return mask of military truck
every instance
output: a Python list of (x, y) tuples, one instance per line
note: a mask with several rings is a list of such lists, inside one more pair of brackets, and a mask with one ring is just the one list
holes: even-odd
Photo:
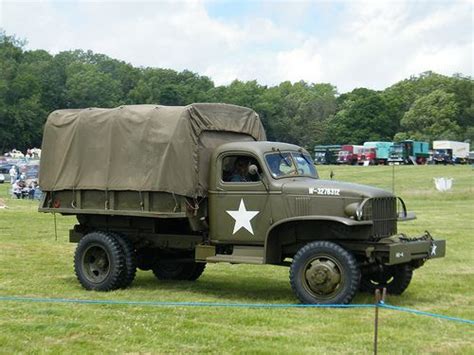
[(40, 186), (45, 193), (38, 211), (75, 215), (78, 223), (70, 230), (70, 241), (76, 243), (74, 269), (80, 284), (87, 290), (109, 291), (130, 286), (138, 268), (152, 271), (158, 280), (198, 280), (207, 263), (224, 263), (287, 266), (292, 289), (302, 303), (349, 303), (359, 289), (372, 292), (376, 287), (387, 287), (389, 292), (400, 294), (408, 287), (414, 271), (429, 259), (445, 256), (445, 240), (434, 240), (428, 233), (414, 239), (398, 232), (397, 221), (411, 218), (402, 200), (387, 191), (362, 185), (320, 179), (310, 154), (304, 149), (296, 145), (267, 141), (259, 116), (251, 109), (225, 104), (193, 104), (185, 107), (171, 107), (148, 105), (124, 106), (112, 109), (59, 110), (50, 114), (45, 125), (41, 159)]

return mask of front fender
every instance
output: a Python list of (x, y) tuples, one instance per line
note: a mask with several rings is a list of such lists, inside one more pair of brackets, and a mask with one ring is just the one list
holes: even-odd
[[(280, 244), (277, 237), (272, 238), (273, 232), (285, 224), (297, 222), (319, 221), (334, 222), (339, 223), (343, 225), (352, 227), (357, 226), (369, 226), (373, 225), (373, 221), (357, 221), (353, 219), (335, 216), (313, 215), (301, 216), (282, 219), (272, 225), (267, 232), (265, 239), (264, 252), (264, 263), (277, 264), (281, 262), (280, 257)], [(278, 235), (276, 232), (274, 235)]]
[(267, 233), (266, 238), (271, 234), (272, 230), (281, 225), (289, 222), (304, 221), (331, 221), (341, 223), (348, 226), (361, 226), (372, 225), (373, 221), (370, 220), (366, 221), (357, 221), (353, 219), (349, 218), (333, 216), (315, 215), (310, 215), (308, 216), (302, 216), (287, 218), (280, 220), (271, 226)]

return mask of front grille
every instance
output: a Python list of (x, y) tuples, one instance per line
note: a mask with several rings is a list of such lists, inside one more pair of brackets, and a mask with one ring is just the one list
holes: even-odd
[(390, 236), (397, 233), (397, 199), (394, 197), (387, 197), (385, 198), (373, 198), (364, 205), (363, 212), (363, 220), (373, 220), (373, 237), (378, 238)]

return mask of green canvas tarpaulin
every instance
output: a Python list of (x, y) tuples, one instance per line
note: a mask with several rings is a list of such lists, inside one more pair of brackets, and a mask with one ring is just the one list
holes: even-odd
[(203, 103), (177, 107), (150, 105), (134, 105), (108, 109), (95, 108), (60, 110), (51, 113), (46, 122), (43, 139), (39, 183), (43, 191), (78, 190), (108, 190), (163, 191), (191, 197), (206, 196), (210, 153), (217, 146), (228, 141), (245, 140), (266, 140), (265, 133), (258, 115), (249, 108), (224, 104), (207, 104)]

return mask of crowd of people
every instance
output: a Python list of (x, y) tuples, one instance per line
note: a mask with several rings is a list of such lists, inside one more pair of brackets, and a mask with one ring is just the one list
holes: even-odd
[(39, 160), (41, 155), (41, 149), (37, 148), (30, 148), (24, 153), (18, 149), (13, 149), (1, 155), (0, 156), (0, 183), (3, 183), (9, 175), (11, 187), (10, 192), (12, 198), (23, 199), (40, 199), (42, 194), (38, 181)]
[(15, 197), (19, 199), (40, 199), (42, 193), (36, 180), (33, 180), (27, 183), (25, 174), (23, 173), (17, 172), (16, 167), (12, 166), (9, 172), (10, 177), (11, 189), (12, 197)]

